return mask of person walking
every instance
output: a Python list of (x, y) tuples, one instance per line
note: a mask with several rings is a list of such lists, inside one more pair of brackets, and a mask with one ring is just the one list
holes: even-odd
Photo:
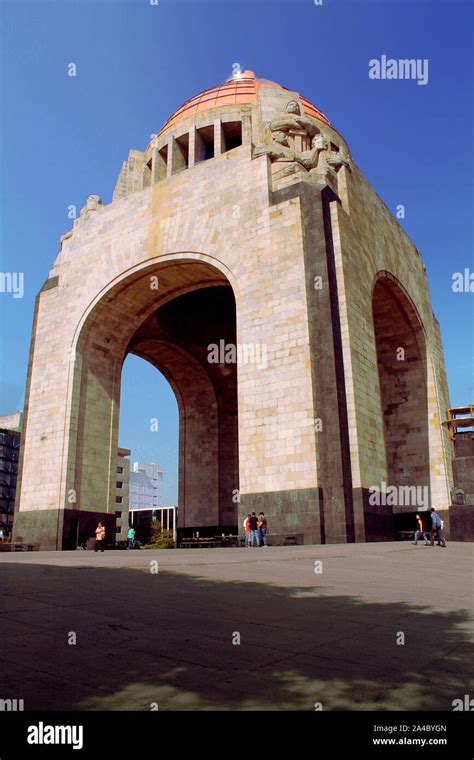
[(258, 521), (255, 512), (252, 512), (249, 518), (250, 536), (250, 546), (253, 546), (255, 539), (255, 544), (258, 548), (259, 544), (259, 540)]
[(268, 529), (267, 519), (263, 511), (260, 511), (258, 518), (257, 525), (259, 533), (259, 545), (261, 546), (268, 547), (267, 540), (267, 527)]
[(415, 531), (414, 538), (414, 544), (416, 547), (419, 537), (424, 539), (425, 546), (429, 546), (428, 534), (424, 531), (422, 519), (418, 513), (416, 516), (416, 521), (417, 527)]
[(105, 528), (102, 522), (100, 520), (95, 531), (96, 539), (95, 552), (100, 551), (104, 552), (105, 536)]
[(438, 546), (442, 546), (446, 549), (446, 542), (445, 538), (444, 529), (445, 525), (444, 520), (441, 519), (441, 528), (438, 529), (437, 536), (437, 540)]
[(446, 543), (444, 534), (443, 523), (439, 515), (434, 508), (430, 508), (430, 513), (431, 511), (432, 527), (430, 533), (430, 546), (434, 546), (434, 539), (436, 534), (438, 534), (438, 543), (441, 542), (441, 546), (446, 549)]
[(135, 529), (131, 526), (128, 531), (127, 538), (127, 549), (130, 550), (134, 549), (135, 537)]

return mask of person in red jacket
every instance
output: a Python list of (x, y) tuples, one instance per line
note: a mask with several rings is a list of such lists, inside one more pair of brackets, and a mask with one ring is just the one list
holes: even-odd
[(417, 528), (414, 535), (414, 544), (416, 547), (418, 539), (422, 537), (424, 540), (425, 546), (429, 544), (427, 532), (424, 531), (423, 524), (422, 520), (419, 514), (416, 514), (416, 520)]
[(250, 549), (250, 517), (251, 517), (250, 513), (249, 513), (243, 522), (243, 526), (245, 531), (245, 546)]

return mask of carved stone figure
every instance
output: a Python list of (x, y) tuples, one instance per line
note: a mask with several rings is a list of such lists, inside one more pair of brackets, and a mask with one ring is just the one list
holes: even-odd
[(87, 219), (91, 214), (99, 209), (104, 207), (101, 199), (99, 195), (89, 195), (86, 202), (85, 206), (81, 209), (79, 217), (74, 220), (73, 228), (60, 237), (60, 250), (61, 250), (64, 242), (72, 237), (75, 228), (83, 219)]
[(451, 496), (453, 504), (458, 505), (465, 505), (466, 494), (464, 490), (457, 487), (451, 488)]
[(302, 152), (296, 159), (300, 163), (309, 171), (317, 168), (319, 160), (320, 152), (328, 150), (328, 142), (319, 132), (313, 136), (311, 143), (311, 150)]
[[(344, 165), (350, 170), (350, 162), (348, 157), (343, 151), (335, 152), (329, 152), (329, 142), (321, 133), (319, 127), (314, 119), (301, 113), (301, 109), (298, 103), (293, 100), (287, 103), (285, 112), (272, 121), (269, 126), (271, 137), (270, 141), (254, 146), (253, 157), (268, 155), (272, 163), (279, 162), (286, 162), (288, 166), (282, 167), (278, 170), (283, 176), (305, 170), (309, 172), (316, 172), (324, 177), (332, 177), (332, 183), (336, 181), (335, 173)], [(320, 160), (323, 152), (325, 161)]]
[(351, 165), (348, 156), (344, 152), (340, 151), (341, 152), (331, 152), (326, 158), (326, 163), (337, 171), (340, 167), (344, 165), (351, 172)]
[[(317, 126), (312, 119), (302, 113), (299, 104), (294, 100), (288, 102), (285, 113), (280, 116), (271, 122), (270, 127), (271, 131), (282, 131), (289, 136), (292, 132), (294, 136), (301, 133), (304, 138), (301, 142), (306, 143), (300, 146), (303, 150), (311, 145), (311, 140), (319, 131)], [(298, 146), (294, 145), (296, 151)]]
[(64, 242), (72, 237), (73, 233), (73, 229), (71, 229), (68, 231), (60, 237), (60, 249), (61, 251)]
[(253, 157), (257, 157), (263, 155), (268, 155), (272, 161), (283, 159), (294, 161), (295, 159), (295, 152), (290, 148), (287, 136), (283, 131), (278, 130), (272, 133), (272, 138), (270, 144), (265, 143), (255, 146), (253, 153)]
[(87, 199), (86, 204), (80, 211), (80, 216), (81, 218), (89, 216), (93, 212), (104, 206), (99, 195), (89, 195)]

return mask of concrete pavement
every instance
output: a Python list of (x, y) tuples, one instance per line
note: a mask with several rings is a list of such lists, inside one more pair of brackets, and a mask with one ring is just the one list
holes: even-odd
[(25, 710), (146, 710), (156, 708), (166, 710), (312, 710), (319, 702), (324, 710), (452, 710), (452, 701), (469, 693), (472, 674), (473, 543), (449, 543), (447, 549), (401, 542), (391, 543), (289, 547), (145, 551), (1, 553), (0, 562), (3, 592), (0, 599), (2, 646), (0, 654), (1, 698), (25, 699)]

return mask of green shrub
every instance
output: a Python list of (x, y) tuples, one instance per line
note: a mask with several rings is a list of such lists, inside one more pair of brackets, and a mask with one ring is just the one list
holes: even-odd
[(141, 544), (140, 549), (164, 549), (175, 548), (176, 546), (173, 534), (173, 531), (169, 530), (160, 531), (152, 530), (152, 540), (148, 541), (147, 543)]

